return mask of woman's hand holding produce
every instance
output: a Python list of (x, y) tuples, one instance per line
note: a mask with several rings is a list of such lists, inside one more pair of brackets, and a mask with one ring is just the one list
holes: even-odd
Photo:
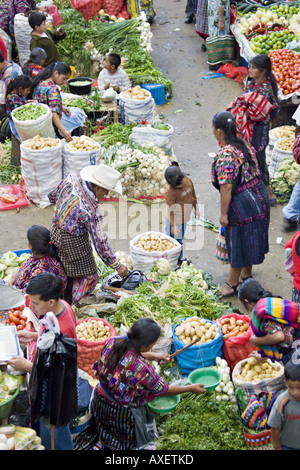
[(72, 137), (71, 133), (65, 130), (63, 133), (63, 136), (67, 142), (71, 142), (72, 141)]
[(123, 277), (126, 277), (128, 273), (128, 269), (127, 266), (121, 264), (117, 269), (118, 274)]
[(202, 384), (196, 383), (198, 384), (192, 384), (191, 387), (191, 392), (195, 393), (196, 394), (201, 394), (206, 393), (206, 389), (205, 389), (203, 384)]

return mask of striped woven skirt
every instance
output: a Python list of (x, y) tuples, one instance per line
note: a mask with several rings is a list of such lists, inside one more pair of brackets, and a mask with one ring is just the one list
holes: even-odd
[(268, 235), (270, 216), (270, 210), (269, 199), (266, 188), (263, 182), (259, 181), (256, 185), (239, 191), (233, 194), (228, 213), (229, 224), (225, 229), (225, 237), (228, 255), (231, 267), (236, 268), (241, 268), (253, 265), (260, 264), (264, 261), (265, 255), (269, 250), (269, 244)]
[(196, 12), (195, 17), (196, 19), (195, 30), (198, 35), (204, 39), (208, 38), (208, 25), (207, 16), (208, 4), (208, 0), (197, 0), (196, 5)]

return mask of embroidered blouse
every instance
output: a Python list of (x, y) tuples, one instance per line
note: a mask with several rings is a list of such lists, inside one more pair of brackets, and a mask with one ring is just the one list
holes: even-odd
[(250, 182), (259, 176), (259, 168), (254, 149), (249, 147), (254, 165), (250, 166), (241, 151), (230, 145), (226, 145), (221, 147), (216, 156), (212, 165), (212, 172), (211, 177), (213, 185), (215, 182), (220, 186), (224, 184), (233, 184), (233, 182), (239, 173), (239, 167), (242, 166), (241, 180), (239, 186)]
[(50, 202), (56, 205), (56, 211), (52, 220), (61, 229), (75, 236), (81, 236), (86, 233), (89, 233), (96, 251), (106, 265), (112, 267), (113, 269), (117, 268), (120, 264), (113, 252), (108, 242), (106, 234), (103, 227), (103, 217), (100, 211), (99, 204), (94, 194), (89, 188), (86, 182), (81, 179), (78, 174), (70, 174), (54, 189), (48, 195)]
[(12, 118), (11, 114), (13, 110), (25, 104), (26, 104), (26, 99), (16, 93), (11, 93), (7, 95), (6, 100), (6, 111), (9, 118), (9, 119), (13, 119)]
[(20, 266), (14, 285), (15, 287), (21, 290), (25, 290), (29, 282), (33, 277), (42, 272), (49, 272), (55, 275), (61, 279), (63, 283), (63, 291), (65, 290), (67, 282), (67, 278), (65, 273), (60, 263), (55, 259), (49, 256), (45, 256), (39, 259), (32, 255)]
[(105, 364), (109, 357), (114, 341), (116, 337), (109, 339), (104, 346), (99, 360), (95, 365), (98, 374), (99, 382), (98, 386), (100, 391), (106, 395), (112, 400), (123, 406), (142, 406), (153, 400), (155, 397), (159, 397), (165, 395), (169, 388), (168, 384), (156, 373), (151, 363), (138, 352), (133, 350), (129, 350), (122, 359), (114, 370), (108, 370)]
[(52, 80), (49, 79), (39, 82), (36, 86), (33, 93), (33, 99), (35, 99), (39, 102), (48, 105), (53, 113), (57, 113), (61, 119), (62, 113), (62, 99), (59, 88)]

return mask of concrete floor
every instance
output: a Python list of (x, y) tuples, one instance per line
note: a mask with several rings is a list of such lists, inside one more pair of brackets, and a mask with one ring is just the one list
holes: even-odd
[[(219, 225), (219, 195), (210, 182), (210, 172), (212, 159), (208, 154), (219, 149), (212, 132), (211, 124), (214, 114), (225, 109), (229, 102), (240, 93), (240, 86), (233, 80), (225, 77), (206, 80), (202, 79), (208, 69), (205, 52), (201, 52), (202, 39), (196, 34), (193, 24), (185, 25), (185, 0), (165, 0), (161, 2), (155, 2), (156, 16), (152, 26), (153, 37), (152, 42), (154, 63), (174, 83), (174, 96), (170, 104), (157, 106), (158, 111), (174, 128), (174, 152), (184, 171), (193, 179), (201, 208), (202, 216)], [(151, 205), (114, 203), (103, 206), (107, 232), (113, 249), (129, 251), (129, 241), (138, 233), (149, 229), (162, 231), (165, 208), (164, 203)], [(281, 233), (282, 215), (282, 205), (272, 208), (270, 231), (270, 250), (262, 265), (254, 267), (253, 274), (267, 289), (288, 299), (291, 299), (292, 279), (284, 270), (284, 244), (293, 235)], [(28, 227), (34, 223), (49, 226), (54, 208), (40, 209), (31, 203), (29, 208), (23, 208), (19, 211), (4, 211), (0, 212), (1, 242), (0, 253), (27, 248), (26, 233)], [(185, 256), (189, 257), (197, 267), (211, 271), (215, 282), (222, 284), (226, 279), (228, 267), (219, 263), (214, 257), (216, 233), (202, 227), (193, 230), (189, 226), (185, 248)], [(232, 303), (240, 306), (239, 300), (233, 298)], [(116, 217), (112, 224), (113, 213)], [(283, 239), (278, 244), (278, 238)]]

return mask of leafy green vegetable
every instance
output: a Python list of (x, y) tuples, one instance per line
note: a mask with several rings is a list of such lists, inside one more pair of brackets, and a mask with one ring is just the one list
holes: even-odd
[(21, 168), (20, 166), (16, 166), (9, 164), (2, 164), (4, 165), (0, 165), (0, 183), (9, 185), (10, 184), (18, 184), (21, 178)]
[(243, 450), (247, 449), (243, 435), (243, 427), (237, 416), (237, 413), (234, 405), (227, 402), (219, 402), (214, 399), (214, 391), (201, 396), (201, 399), (189, 399), (189, 394), (185, 399), (185, 394), (181, 395), (181, 400), (179, 404), (171, 414), (165, 415), (156, 415), (156, 420), (158, 424), (159, 437), (156, 443), (158, 450)]

